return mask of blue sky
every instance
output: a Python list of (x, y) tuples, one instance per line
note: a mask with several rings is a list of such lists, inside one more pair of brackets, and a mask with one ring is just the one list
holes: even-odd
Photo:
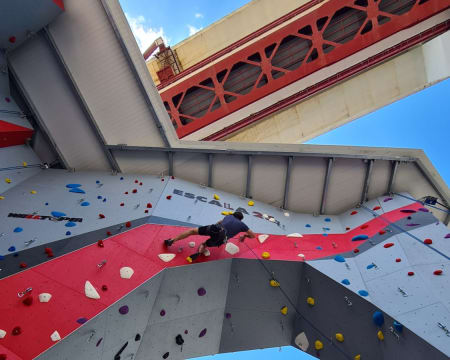
[[(310, 144), (414, 148), (423, 149), (445, 181), (450, 185), (450, 163), (448, 159), (450, 143), (450, 100), (450, 79), (440, 83), (385, 107), (321, 136), (306, 142)], [(157, 36), (162, 36), (170, 46), (175, 44), (247, 3), (249, 0), (201, 0), (179, 1), (160, 0), (159, 2), (147, 0), (119, 0), (126, 14), (139, 46), (143, 52)], [(278, 348), (217, 355), (199, 358), (203, 360), (227, 360), (234, 359), (245, 360), (314, 359), (291, 347)]]

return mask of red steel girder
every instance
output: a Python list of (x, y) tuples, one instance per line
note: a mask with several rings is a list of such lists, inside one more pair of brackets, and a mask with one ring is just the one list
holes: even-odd
[(274, 32), (166, 90), (161, 90), (161, 96), (178, 134), (181, 138), (230, 114), (310, 74), (347, 57), (401, 30), (414, 25), (450, 7), (450, 0), (343, 0), (327, 2), (316, 10)]

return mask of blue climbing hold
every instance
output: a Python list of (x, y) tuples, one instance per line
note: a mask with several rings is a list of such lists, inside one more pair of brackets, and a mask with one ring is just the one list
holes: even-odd
[(84, 206), (88, 206), (91, 204), (88, 202), (83, 202), (79, 205)]
[(315, 248), (318, 250), (323, 250), (323, 248), (319, 246)]
[(358, 235), (354, 237), (353, 236), (352, 241), (358, 241), (367, 240), (369, 237), (366, 235)]
[(84, 318), (80, 318), (76, 320), (77, 323), (82, 324), (86, 323), (88, 320), (89, 319), (82, 317)]
[(66, 188), (77, 188), (83, 186), (80, 184), (68, 184), (67, 183)]
[(348, 279), (344, 279), (340, 282), (345, 285), (350, 285), (350, 281)]
[(335, 256), (334, 260), (338, 262), (342, 262), (341, 263), (345, 262), (345, 258), (343, 256), (339, 255)]
[(72, 222), (68, 222), (64, 225), (67, 227), (72, 227), (76, 226), (76, 223)]
[(57, 211), (52, 211), (51, 214), (52, 216), (57, 217), (65, 217), (66, 215), (65, 213)]
[(9, 253), (10, 252), (14, 252), (16, 250), (15, 246), (12, 246), (8, 248)]
[(98, 195), (100, 196), (97, 196), (97, 199), (102, 199), (102, 196)]
[(105, 199), (104, 197), (103, 202), (106, 202), (106, 198)]
[(324, 236), (328, 236), (328, 234), (326, 233), (321, 234)]
[(96, 180), (96, 183), (99, 184), (101, 182), (98, 180)]
[(327, 222), (331, 222), (331, 218), (325, 218), (324, 221)]
[(122, 178), (121, 176), (120, 180), (124, 180), (123, 176)]
[(382, 326), (384, 322), (384, 315), (379, 311), (375, 311), (372, 317), (374, 324), (378, 326)]
[(68, 231), (66, 232), (66, 236), (68, 236), (72, 234), (70, 233), (72, 232)]
[(327, 227), (326, 227), (321, 228), (325, 231), (330, 231), (331, 229)]
[(311, 225), (310, 224), (306, 224), (305, 227), (310, 228), (311, 228)]
[(4, 256), (2, 255), (0, 255), (0, 260), (4, 260)]
[(369, 295), (369, 293), (365, 290), (359, 290), (358, 292), (361, 296), (365, 297)]
[(75, 188), (71, 188), (73, 189), (69, 190), (69, 192), (76, 193), (85, 194), (85, 191), (81, 189)]
[(371, 263), (373, 264), (369, 264), (367, 267), (367, 269), (371, 269), (375, 267), (375, 264)]
[(403, 328), (403, 325), (400, 323), (396, 321), (393, 322), (393, 327), (394, 327), (396, 331), (401, 332), (402, 332)]
[(14, 230), (15, 233), (18, 233), (23, 231), (23, 228), (19, 227), (16, 227)]
[(50, 204), (47, 202), (44, 204), (47, 206)]

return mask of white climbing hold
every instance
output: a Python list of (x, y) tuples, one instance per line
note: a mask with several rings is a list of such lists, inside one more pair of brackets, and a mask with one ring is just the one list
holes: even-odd
[(85, 284), (85, 293), (86, 297), (94, 299), (100, 299), (100, 296), (97, 291), (92, 284), (88, 281), (86, 281)]
[(167, 262), (171, 261), (172, 260), (175, 258), (175, 254), (168, 253), (166, 254), (159, 254), (158, 256), (162, 261)]
[(57, 341), (61, 340), (60, 333), (59, 335), (58, 331), (54, 331), (51, 335), (50, 338), (51, 336), (52, 341), (56, 342)]
[(6, 331), (1, 329), (0, 330), (0, 339), (4, 338), (6, 335)]
[(305, 255), (301, 253), (299, 253), (298, 256), (303, 259), (305, 259)]
[(194, 248), (195, 247), (195, 243), (196, 242), (193, 241), (189, 242), (189, 246), (190, 248)]
[(264, 219), (268, 219), (269, 217), (269, 215), (265, 214), (262, 215)]
[(301, 234), (297, 233), (290, 233), (292, 234), (288, 234), (287, 237), (296, 237), (300, 238), (303, 237)]
[(42, 304), (43, 303), (49, 302), (52, 296), (51, 294), (47, 293), (42, 293), (40, 294), (39, 295), (39, 300)]
[(269, 221), (274, 222), (276, 221), (274, 217), (273, 219), (272, 216), (269, 220)]
[(120, 270), (120, 274), (121, 278), (126, 279), (130, 279), (134, 273), (134, 270), (132, 268), (128, 267), (122, 267)]
[(284, 212), (284, 216), (288, 217), (291, 215), (287, 212)]
[(207, 249), (205, 249), (203, 253), (204, 256), (209, 257), (211, 255), (209, 250)]
[(270, 235), (264, 234), (261, 235), (260, 236), (259, 234), (258, 239), (261, 244), (265, 242), (269, 236)]
[(226, 244), (225, 251), (232, 255), (234, 255), (240, 251), (239, 247), (234, 244), (230, 242), (229, 242)]
[(309, 342), (304, 332), (303, 332), (299, 334), (298, 334), (294, 341), (297, 346), (303, 351), (306, 352), (309, 347)]

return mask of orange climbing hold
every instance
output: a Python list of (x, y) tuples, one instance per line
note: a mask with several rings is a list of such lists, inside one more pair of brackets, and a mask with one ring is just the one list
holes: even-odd
[(386, 243), (384, 246), (384, 248), (389, 248), (395, 245), (393, 244), (395, 243)]
[(350, 215), (354, 215), (358, 213), (359, 212), (355, 210), (351, 212)]
[(432, 244), (432, 240), (428, 238), (424, 240), (424, 243), (428, 245), (431, 245)]

